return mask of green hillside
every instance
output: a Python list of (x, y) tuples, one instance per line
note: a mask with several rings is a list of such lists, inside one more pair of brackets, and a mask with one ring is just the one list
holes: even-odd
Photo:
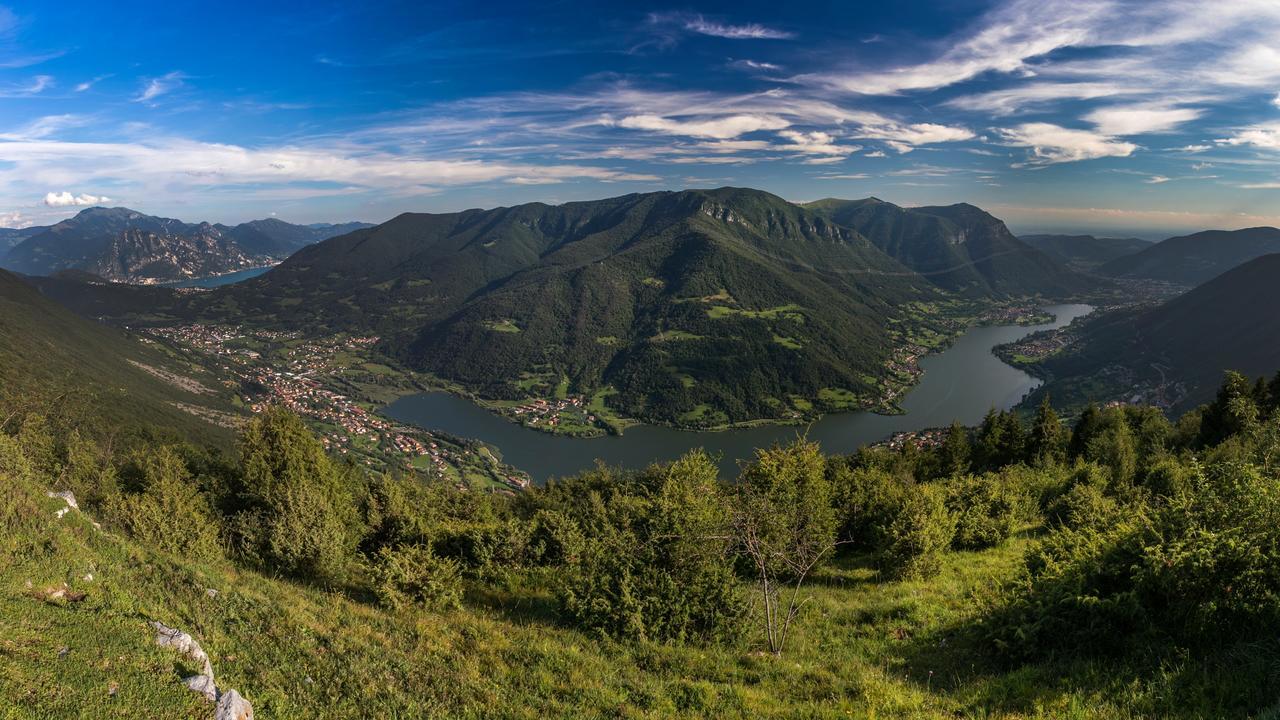
[(980, 294), (1040, 295), (1053, 296), (1082, 292), (1093, 287), (1092, 282), (1013, 236), (1002, 221), (969, 204), (934, 207), (905, 208), (873, 198), (860, 200), (827, 199), (809, 203), (804, 207), (858, 231), (885, 252), (945, 290)]
[(1061, 262), (1079, 270), (1091, 271), (1108, 262), (1149, 249), (1153, 243), (1136, 238), (1120, 238), (1098, 237), (1090, 235), (1068, 235), (1043, 234), (1039, 235), (1021, 235), (1019, 239)]
[(223, 426), (233, 419), (228, 398), (213, 376), (201, 368), (187, 364), (154, 343), (147, 345), (116, 329), (90, 322), (49, 300), (17, 276), (0, 269), (0, 397), (16, 406), (53, 415), (64, 415), (95, 437), (121, 434), (144, 424), (171, 429), (186, 437), (227, 444), (231, 431)]
[(1116, 259), (1102, 266), (1098, 272), (1116, 277), (1151, 279), (1187, 285), (1197, 285), (1262, 255), (1280, 252), (1280, 230), (1269, 226), (1231, 231), (1208, 231), (1168, 239), (1155, 244), (1141, 252)]
[[(1100, 397), (1096, 391), (1106, 389), (1111, 397), (1147, 396), (1157, 391), (1177, 410), (1184, 410), (1211, 399), (1224, 370), (1236, 369), (1252, 376), (1268, 374), (1280, 365), (1280, 318), (1273, 309), (1280, 300), (1280, 253), (1256, 258), (1192, 290), (1153, 308), (1119, 311), (1088, 322), (1069, 351), (1049, 358), (1040, 368), (1054, 380), (1040, 392), (1081, 400)], [(1113, 378), (1105, 387), (1097, 385), (1102, 378)]]
[(873, 405), (881, 393), (893, 352), (914, 333), (931, 334), (947, 321), (927, 306), (944, 299), (937, 289), (851, 230), (765, 192), (729, 189), (656, 193), (552, 206), (541, 204), (439, 215), (409, 214), (304, 249), (261, 278), (205, 293), (175, 293), (41, 280), (47, 291), (86, 314), (133, 320), (185, 318), (313, 331), (363, 333), (380, 336), (380, 352), (490, 398), (548, 397), (566, 392), (602, 398), (617, 413), (648, 420), (703, 425), (761, 418), (791, 418), (841, 398), (831, 409)]
[[(1174, 426), (1150, 408), (1112, 409), (1066, 427), (1048, 410), (1027, 427), (1013, 414), (994, 413), (977, 429), (953, 428), (940, 446), (827, 457), (805, 441), (762, 451), (736, 480), (717, 478), (713, 460), (695, 452), (670, 465), (623, 473), (603, 468), (510, 497), (372, 475), (329, 458), (296, 418), (276, 413), (252, 421), (234, 458), (161, 441), (122, 454), (46, 432), (19, 412), (0, 431), (0, 713), (8, 717), (210, 717), (213, 706), (182, 686), (203, 665), (156, 641), (156, 622), (190, 634), (207, 655), (218, 693), (236, 689), (262, 718), (622, 718), (967, 717), (1007, 718), (1266, 717), (1277, 710), (1276, 645), (1264, 639), (1279, 619), (1280, 567), (1274, 467), (1277, 394), (1266, 392), (1218, 403)], [(785, 641), (770, 633), (767, 606), (789, 618)], [(1197, 427), (1233, 428), (1207, 444)], [(774, 574), (785, 583), (779, 594), (760, 581)], [(72, 491), (79, 502), (71, 509), (55, 492)]]

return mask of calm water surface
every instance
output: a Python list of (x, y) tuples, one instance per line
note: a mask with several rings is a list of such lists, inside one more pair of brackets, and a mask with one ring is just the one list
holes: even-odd
[(199, 287), (212, 288), (232, 284), (260, 276), (270, 270), (274, 266), (269, 266), (240, 271), (217, 276), (162, 284), (163, 286), (183, 288), (190, 287)]
[[(645, 425), (628, 428), (623, 435), (585, 439), (556, 436), (520, 426), (459, 397), (441, 391), (403, 397), (385, 408), (385, 414), (399, 421), (484, 441), (498, 447), (505, 461), (530, 473), (539, 482), (592, 467), (598, 458), (611, 465), (633, 468), (673, 459), (698, 446), (721, 456), (721, 471), (727, 476), (736, 476), (738, 461), (750, 458), (755, 448), (793, 439), (803, 428), (792, 426), (773, 426), (713, 432), (699, 432)], [(883, 440), (894, 433), (949, 425), (954, 420), (970, 426), (978, 423), (990, 407), (1010, 409), (1040, 383), (1037, 379), (1000, 361), (990, 352), (994, 346), (1011, 342), (1036, 331), (1061, 327), (1093, 310), (1089, 305), (1071, 304), (1046, 307), (1056, 317), (1053, 323), (1033, 326), (978, 327), (969, 330), (944, 352), (921, 359), (923, 378), (903, 399), (905, 414), (889, 416), (863, 412), (828, 414), (808, 427), (808, 437), (830, 453), (848, 453), (866, 444)]]

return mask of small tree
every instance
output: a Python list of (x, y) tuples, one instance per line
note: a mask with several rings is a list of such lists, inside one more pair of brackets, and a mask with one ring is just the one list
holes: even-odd
[(922, 579), (936, 575), (940, 568), (942, 554), (951, 544), (955, 530), (955, 521), (947, 510), (941, 489), (934, 486), (920, 485), (909, 488), (898, 511), (886, 531), (880, 554), (881, 567), (892, 577), (900, 579)]
[(968, 430), (957, 422), (953, 422), (937, 452), (939, 468), (939, 477), (951, 477), (967, 473), (970, 469), (971, 457), (971, 451)]
[(290, 574), (326, 583), (344, 581), (361, 535), (355, 502), (349, 490), (354, 483), (327, 456), (323, 447), (295, 414), (273, 409), (249, 423), (241, 438), (242, 492), (249, 509), (239, 515), (237, 524), (243, 547), (264, 563)]
[(777, 656), (783, 652), (790, 628), (806, 599), (801, 597), (802, 586), (811, 572), (836, 546), (836, 516), (833, 508), (831, 487), (825, 468), (826, 461), (816, 444), (802, 439), (786, 446), (757, 451), (756, 459), (742, 473), (735, 525), (739, 546), (757, 574), (764, 613), (763, 620), (768, 647)]
[(1031, 464), (1039, 466), (1060, 462), (1064, 454), (1064, 431), (1061, 420), (1052, 407), (1047, 392), (1036, 413), (1028, 440), (1027, 459)]

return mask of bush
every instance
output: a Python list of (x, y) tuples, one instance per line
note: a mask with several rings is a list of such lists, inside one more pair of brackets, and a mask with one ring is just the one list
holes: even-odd
[(578, 562), (585, 548), (585, 539), (576, 522), (566, 514), (560, 511), (543, 509), (537, 512), (532, 519), (526, 547), (526, 552), (530, 562), (539, 565), (569, 565)]
[(991, 639), (1005, 652), (1013, 657), (1121, 652), (1131, 649), (1148, 637), (1197, 646), (1216, 646), (1249, 640), (1268, 633), (1280, 622), (1280, 488), (1274, 479), (1249, 464), (1225, 463), (1185, 476), (1186, 487), (1153, 507), (1138, 503), (1120, 505), (1093, 483), (1079, 483), (1064, 497), (1065, 521), (1027, 556), (1024, 577), (1004, 607), (987, 621)]
[(1148, 622), (1133, 581), (1132, 570), (1142, 554), (1137, 523), (1121, 522), (1107, 526), (1081, 528), (1063, 527), (1052, 533), (1028, 553), (1023, 574), (1004, 606), (985, 621), (987, 634), (1000, 654), (1015, 660), (1066, 654), (1116, 653), (1131, 647), (1135, 635), (1145, 630)]
[(122, 473), (130, 490), (107, 497), (103, 502), (104, 520), (122, 529), (138, 541), (164, 551), (196, 559), (208, 560), (222, 555), (219, 528), (205, 499), (196, 488), (192, 478), (181, 458), (172, 447), (156, 447), (135, 454)]
[(461, 607), (462, 587), (460, 568), (456, 561), (438, 556), (426, 545), (410, 545), (398, 548), (383, 547), (379, 550), (372, 571), (372, 589), (382, 604), (394, 608), (415, 604), (434, 610), (445, 610)]
[(1016, 491), (999, 475), (988, 475), (980, 478), (970, 477), (959, 478), (947, 485), (946, 507), (955, 521), (955, 532), (951, 545), (958, 549), (979, 549), (996, 546), (1009, 538), (1028, 515), (1029, 498), (1023, 493)]
[(827, 466), (833, 467), (831, 480), (838, 521), (838, 539), (853, 549), (871, 550), (880, 546), (903, 498), (910, 486), (884, 470), (864, 467), (852, 469), (836, 461), (830, 461)]
[(955, 521), (948, 512), (940, 489), (932, 486), (914, 486), (903, 495), (902, 502), (886, 530), (879, 554), (880, 568), (891, 577), (899, 579), (921, 579), (933, 576), (940, 570), (942, 553), (949, 547), (955, 532)]
[(271, 411), (251, 421), (240, 439), (244, 483), (241, 492), (249, 507), (239, 515), (233, 527), (247, 556), (273, 569), (325, 584), (343, 582), (354, 559), (356, 547), (363, 533), (350, 489), (360, 484), (349, 468), (336, 468), (322, 446), (297, 416), (281, 411)]
[(727, 508), (719, 485), (716, 466), (704, 452), (696, 451), (667, 466), (655, 466), (639, 473), (617, 476), (605, 469), (589, 473), (596, 480), (611, 474), (614, 480), (605, 500), (600, 495), (580, 505), (596, 525), (578, 563), (560, 589), (560, 601), (565, 614), (587, 629), (619, 638), (662, 640), (711, 640), (731, 637), (739, 633), (744, 607), (733, 570)]
[(1214, 642), (1232, 638), (1247, 638), (1273, 630), (1280, 622), (1280, 488), (1275, 479), (1246, 464), (1222, 464), (1189, 476), (1189, 490), (1175, 495), (1158, 513), (1149, 534), (1137, 579), (1145, 601), (1159, 616), (1168, 630), (1185, 639), (1200, 642)]

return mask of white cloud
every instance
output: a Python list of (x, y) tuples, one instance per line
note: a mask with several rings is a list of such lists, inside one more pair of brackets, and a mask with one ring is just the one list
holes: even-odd
[(866, 153), (864, 156), (870, 158), (883, 158), (888, 156), (882, 151), (877, 150)]
[(883, 119), (881, 121), (866, 125), (852, 133), (857, 137), (884, 141), (887, 146), (901, 154), (909, 153), (917, 146), (938, 143), (966, 141), (974, 138), (975, 134), (968, 129), (931, 123), (901, 124)]
[(1128, 157), (1137, 149), (1136, 145), (1091, 131), (1065, 128), (1047, 123), (1027, 123), (1015, 127), (997, 130), (1005, 144), (1017, 147), (1027, 147), (1031, 149), (1032, 157), (1028, 164), (1036, 165), (1078, 161), (1108, 157)]
[(1243, 189), (1280, 189), (1280, 182), (1265, 182), (1261, 183), (1252, 183), (1239, 185), (1237, 186)]
[(1239, 129), (1234, 136), (1215, 140), (1217, 144), (1235, 146), (1246, 145), (1269, 150), (1280, 150), (1280, 121), (1266, 124), (1257, 125)]
[(1201, 109), (1172, 107), (1153, 104), (1140, 104), (1136, 105), (1103, 107), (1085, 115), (1084, 119), (1094, 124), (1103, 135), (1126, 136), (1170, 131), (1185, 123), (1199, 118), (1203, 113)]
[(66, 207), (100, 205), (111, 201), (110, 197), (85, 194), (75, 195), (66, 191), (61, 192), (48, 192), (43, 200), (44, 205), (51, 207)]
[(821, 180), (858, 180), (869, 179), (870, 175), (863, 173), (854, 173), (850, 174), (829, 174), (815, 176)]
[(1143, 182), (1150, 184), (1161, 184), (1169, 182), (1171, 178), (1164, 176), (1157, 175), (1153, 175)]
[[(588, 179), (603, 182), (654, 182), (657, 176), (588, 165), (441, 159), (339, 144), (319, 144), (258, 148), (201, 142), (180, 138), (159, 138), (137, 143), (73, 142), (40, 139), (0, 142), (0, 154), (7, 162), (0, 170), (0, 189), (27, 184), (52, 186), (109, 182), (126, 189), (132, 197), (193, 195), (212, 190), (258, 194), (264, 188), (297, 190), (326, 195), (378, 191), (383, 194), (416, 195), (441, 187), (536, 178), (541, 182)], [(54, 204), (71, 205), (87, 201), (88, 197), (62, 193), (51, 193), (45, 200)], [(298, 187), (303, 184), (331, 187)]]
[(809, 154), (834, 156), (838, 159), (860, 150), (860, 146), (846, 146), (836, 144), (833, 137), (829, 134), (821, 131), (805, 132), (790, 130), (785, 130), (777, 134), (790, 142), (788, 145), (782, 146), (783, 149)]
[(710, 21), (700, 15), (692, 15), (683, 17), (682, 25), (685, 30), (704, 35), (730, 39), (789, 39), (794, 37), (794, 33), (767, 27), (757, 23), (738, 25), (723, 24)]
[(163, 76), (146, 80), (140, 93), (134, 98), (134, 102), (149, 102), (182, 86), (187, 76), (183, 72), (173, 71)]
[(963, 110), (983, 112), (998, 116), (1010, 115), (1039, 106), (1063, 100), (1089, 100), (1144, 92), (1142, 88), (1109, 82), (1037, 82), (996, 91), (958, 97), (947, 101), (944, 105)]
[(14, 85), (0, 88), (0, 97), (7, 98), (16, 98), (34, 96), (55, 85), (54, 77), (47, 75), (37, 75), (27, 83), (19, 85)]
[(1210, 150), (1214, 146), (1199, 144), (1194, 144), (1192, 145), (1188, 145), (1178, 149), (1179, 151), (1194, 154), (1204, 152)]
[(25, 228), (30, 226), (34, 223), (29, 219), (20, 211), (10, 211), (8, 212), (0, 212), (0, 227), (7, 228)]
[(699, 119), (681, 120), (649, 114), (627, 116), (616, 122), (609, 118), (602, 119), (601, 124), (631, 129), (645, 130), (673, 135), (722, 139), (731, 139), (749, 133), (764, 130), (779, 130), (790, 126), (790, 122), (775, 115), (760, 114), (756, 115), (729, 115)]
[(99, 82), (106, 79), (112, 75), (102, 75), (80, 83), (74, 86), (74, 91), (78, 93), (84, 92), (90, 89)]
[(1274, 99), (1273, 97), (1272, 104), (1278, 108), (1280, 108), (1280, 93), (1278, 93)]
[(756, 61), (748, 59), (744, 59), (731, 62), (730, 64), (736, 67), (751, 70), (779, 71), (783, 67), (775, 63)]

